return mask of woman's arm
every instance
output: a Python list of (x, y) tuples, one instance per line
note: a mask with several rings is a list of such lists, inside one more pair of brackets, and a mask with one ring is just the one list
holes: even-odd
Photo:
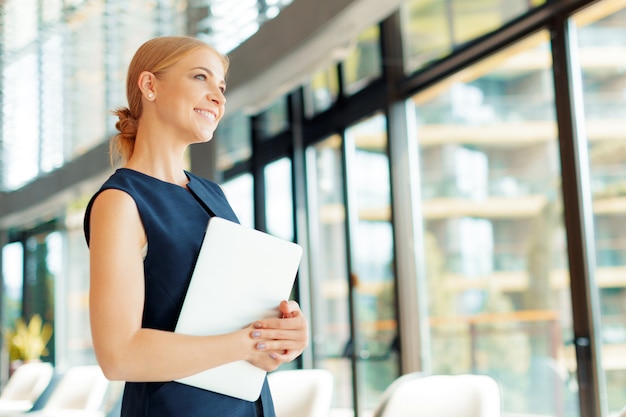
[(109, 379), (129, 381), (168, 381), (191, 375), (200, 371), (237, 360), (247, 360), (257, 366), (268, 371), (276, 368), (281, 362), (269, 356), (274, 354), (269, 347), (257, 344), (265, 342), (252, 326), (228, 334), (215, 336), (191, 336), (141, 327), (144, 302), (144, 274), (141, 250), (147, 239), (134, 200), (127, 194), (118, 190), (110, 189), (102, 192), (95, 200), (90, 218), (90, 315), (92, 334), (96, 356), (103, 371)]

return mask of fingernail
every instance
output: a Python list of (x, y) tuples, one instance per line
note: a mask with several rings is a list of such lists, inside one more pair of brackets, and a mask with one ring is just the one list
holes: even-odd
[(258, 343), (256, 346), (257, 349), (264, 349), (266, 347), (265, 343)]
[(273, 359), (277, 359), (277, 355), (273, 353), (270, 353), (269, 356)]
[(259, 331), (255, 331), (253, 332), (252, 333), (252, 337), (255, 338), (260, 337), (261, 333)]
[(255, 328), (262, 328), (262, 323), (259, 322), (255, 322), (253, 326)]

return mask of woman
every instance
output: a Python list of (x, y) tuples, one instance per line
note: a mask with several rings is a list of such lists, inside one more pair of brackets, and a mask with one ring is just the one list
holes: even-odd
[(200, 337), (173, 333), (209, 217), (216, 216), (238, 221), (219, 186), (183, 170), (187, 145), (209, 141), (224, 114), (227, 59), (203, 42), (189, 37), (163, 37), (149, 40), (138, 49), (129, 67), (127, 82), (127, 96), (129, 107), (116, 110), (118, 133), (111, 141), (112, 155), (120, 160), (121, 165), (89, 202), (85, 217), (85, 234), (90, 250), (90, 310), (93, 341), (97, 360), (108, 379), (126, 381), (122, 406), (122, 417), (275, 416), (267, 379), (257, 402), (241, 400), (172, 381), (233, 361), (244, 360), (268, 372), (296, 358), (308, 344), (307, 323), (296, 303), (284, 301), (278, 306), (281, 318), (261, 319), (240, 330), (228, 334)]

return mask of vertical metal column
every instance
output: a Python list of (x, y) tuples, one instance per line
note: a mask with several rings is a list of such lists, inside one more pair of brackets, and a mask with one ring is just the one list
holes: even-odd
[[(299, 88), (289, 96), (289, 114), (291, 138), (292, 193), (294, 234), (295, 241), (303, 246), (304, 252), (297, 277), (296, 298), (301, 308), (310, 322), (314, 319), (311, 314), (311, 285), (308, 265), (309, 257), (307, 248), (309, 239), (307, 216), (307, 202), (305, 151), (302, 127), (304, 111), (303, 89)], [(300, 368), (311, 368), (315, 367), (313, 351), (313, 341), (309, 340), (309, 347), (297, 361)], [(312, 322), (308, 328), (313, 328)]]
[(424, 366), (431, 362), (423, 357), (428, 343), (427, 309), (424, 270), (424, 258), (422, 249), (423, 235), (421, 220), (420, 186), (417, 138), (411, 124), (414, 119), (414, 110), (398, 92), (398, 85), (404, 78), (404, 69), (400, 11), (397, 11), (382, 23), (381, 32), (383, 59), (383, 73), (386, 81), (388, 102), (386, 111), (387, 115), (388, 142), (390, 158), (390, 169), (394, 239), (398, 314), (398, 330), (400, 341), (401, 373), (407, 373), (424, 370)]
[(594, 281), (595, 257), (591, 193), (589, 188), (590, 182), (588, 167), (587, 147), (584, 131), (580, 77), (574, 74), (572, 62), (576, 62), (576, 51), (572, 41), (574, 33), (569, 23), (567, 14), (554, 17), (552, 36), (552, 44), (554, 68), (553, 72), (555, 89), (557, 118), (562, 172), (562, 185), (564, 216), (567, 238), (574, 334), (573, 342), (576, 350), (580, 412), (581, 417), (598, 417), (607, 415), (606, 404), (602, 397), (606, 395), (600, 359), (601, 340), (599, 333), (600, 314), (597, 287)]

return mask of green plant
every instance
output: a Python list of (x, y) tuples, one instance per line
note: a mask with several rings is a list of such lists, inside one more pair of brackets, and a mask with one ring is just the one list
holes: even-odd
[(37, 360), (49, 353), (46, 346), (52, 335), (52, 326), (48, 323), (44, 324), (40, 315), (36, 314), (31, 317), (28, 326), (22, 318), (18, 318), (15, 322), (14, 329), (9, 329), (6, 334), (6, 341), (8, 345), (10, 361), (19, 360), (26, 361)]

